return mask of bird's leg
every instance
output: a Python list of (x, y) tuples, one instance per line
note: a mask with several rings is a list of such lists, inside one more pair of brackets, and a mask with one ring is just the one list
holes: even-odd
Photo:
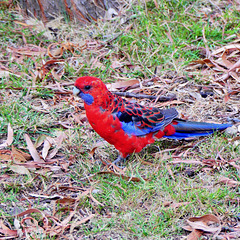
[(119, 154), (116, 160), (115, 159), (112, 163), (118, 166), (125, 163), (126, 159), (126, 158), (123, 157)]

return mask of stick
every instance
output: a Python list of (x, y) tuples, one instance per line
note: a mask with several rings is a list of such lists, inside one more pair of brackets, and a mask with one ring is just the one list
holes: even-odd
[(173, 100), (177, 100), (176, 95), (174, 94), (169, 94), (166, 96), (155, 96), (143, 94), (138, 94), (127, 92), (111, 92), (114, 94), (120, 96), (128, 97), (141, 98), (146, 98), (152, 100), (158, 99), (157, 100), (157, 101), (164, 102)]

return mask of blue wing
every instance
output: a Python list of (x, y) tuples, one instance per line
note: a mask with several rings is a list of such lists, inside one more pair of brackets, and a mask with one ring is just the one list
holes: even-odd
[(132, 135), (140, 136), (145, 135), (151, 132), (155, 132), (163, 128), (172, 122), (172, 121), (178, 114), (175, 108), (163, 110), (156, 108), (147, 108), (143, 106), (136, 103), (131, 103), (127, 101), (121, 101), (121, 107), (117, 106), (113, 111), (113, 113), (120, 121), (122, 125), (122, 128), (127, 134)]

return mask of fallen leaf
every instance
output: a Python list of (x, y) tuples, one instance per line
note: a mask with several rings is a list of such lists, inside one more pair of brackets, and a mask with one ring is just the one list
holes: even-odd
[(56, 201), (57, 204), (61, 204), (69, 206), (77, 201), (76, 200), (76, 199), (68, 197), (64, 197)]
[(12, 161), (12, 155), (10, 150), (0, 150), (0, 160), (4, 161), (4, 162), (8, 161)]
[(34, 160), (34, 161), (39, 162), (44, 162), (40, 157), (35, 147), (30, 138), (27, 134), (23, 135), (25, 136), (25, 138), (29, 151), (31, 155)]
[(51, 72), (52, 76), (58, 81), (60, 82), (62, 77), (63, 76), (65, 71), (64, 70), (64, 66), (60, 66), (59, 69), (56, 67), (53, 68)]
[(18, 236), (17, 230), (4, 229), (0, 229), (0, 233), (4, 234), (5, 236), (6, 234), (6, 238), (1, 238), (4, 239), (8, 239), (15, 238), (15, 240)]
[(19, 237), (21, 238), (23, 236), (23, 232), (21, 228), (20, 222), (16, 217), (14, 220), (14, 226), (17, 231)]
[(0, 145), (0, 149), (7, 147), (11, 145), (13, 141), (13, 130), (9, 122), (8, 127), (8, 132), (7, 139), (4, 143)]
[(221, 226), (219, 218), (211, 214), (209, 214), (199, 217), (193, 217), (188, 219), (187, 222), (193, 229), (201, 230), (205, 232), (215, 233), (221, 231)]
[(57, 144), (57, 145), (49, 154), (48, 159), (52, 159), (57, 153), (61, 146), (64, 139), (67, 137), (65, 133), (64, 132), (60, 132), (60, 133), (56, 140)]
[(13, 146), (12, 147), (12, 155), (15, 162), (26, 162), (27, 160), (23, 154), (21, 153), (23, 152), (17, 149)]
[(199, 240), (203, 233), (203, 232), (204, 231), (195, 229), (188, 235), (187, 240)]
[(226, 68), (231, 69), (233, 65), (234, 64), (227, 59), (227, 55), (226, 50), (222, 55), (222, 62), (225, 64), (223, 64)]
[(225, 52), (227, 50), (239, 50), (240, 48), (240, 44), (231, 44), (227, 45), (216, 50), (212, 52), (212, 55), (216, 55), (222, 52)]
[(42, 151), (42, 156), (44, 160), (46, 157), (47, 157), (49, 149), (50, 149), (51, 145), (51, 143), (49, 139), (47, 137), (44, 141), (44, 143)]
[(111, 91), (115, 91), (121, 88), (126, 88), (132, 86), (136, 84), (139, 84), (139, 80), (130, 80), (128, 81), (121, 81), (109, 84), (107, 84), (107, 86)]
[(34, 146), (37, 148), (41, 146), (46, 138), (47, 136), (43, 134), (39, 136), (35, 142)]
[(89, 153), (89, 156), (90, 154), (92, 158), (93, 157), (96, 149), (99, 147), (96, 146), (94, 147), (93, 147)]
[(13, 172), (24, 175), (26, 174), (30, 179), (32, 179), (31, 175), (29, 171), (26, 167), (17, 165), (11, 165), (10, 168)]

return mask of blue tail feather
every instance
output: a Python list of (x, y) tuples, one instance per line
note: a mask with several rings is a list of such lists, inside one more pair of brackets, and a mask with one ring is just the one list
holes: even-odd
[(189, 122), (178, 119), (173, 121), (177, 122), (177, 124), (175, 125), (171, 125), (175, 128), (176, 132), (176, 133), (170, 136), (165, 136), (163, 137), (174, 139), (182, 139), (191, 137), (195, 137), (206, 136), (212, 134), (216, 131), (220, 131), (232, 126), (231, 124), (218, 124), (199, 122)]
[(192, 133), (185, 133), (177, 132), (174, 134), (170, 136), (164, 136), (164, 137), (172, 139), (180, 139), (178, 140), (192, 137), (196, 137), (207, 136), (213, 134), (214, 131), (210, 131), (208, 132), (204, 132), (196, 133), (198, 132)]

